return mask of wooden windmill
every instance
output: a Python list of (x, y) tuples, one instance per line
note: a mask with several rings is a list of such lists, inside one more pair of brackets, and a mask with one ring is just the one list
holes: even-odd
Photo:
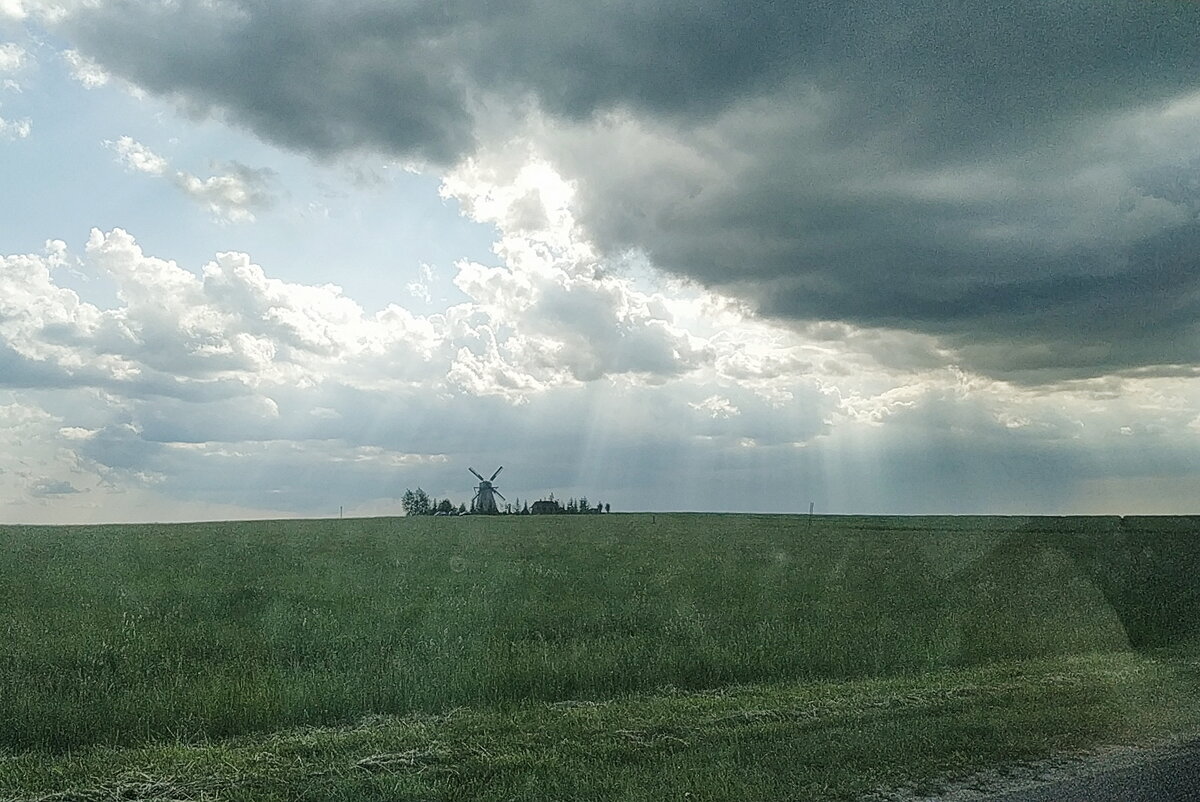
[(499, 510), (495, 499), (496, 495), (502, 500), (507, 501), (504, 497), (492, 483), (504, 466), (499, 466), (489, 479), (485, 479), (470, 466), (469, 471), (481, 481), (476, 488), (476, 494), (472, 501), (472, 508), (475, 512), (485, 514), (497, 514)]

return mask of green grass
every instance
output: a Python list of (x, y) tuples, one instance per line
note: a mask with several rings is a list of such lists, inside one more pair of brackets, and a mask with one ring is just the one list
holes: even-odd
[[(783, 754), (808, 732), (802, 719), (697, 731), (685, 760), (655, 735), (653, 749), (634, 743), (540, 759), (544, 745), (522, 746), (529, 734), (567, 726), (563, 742), (591, 743), (545, 702), (596, 701), (613, 716), (604, 726), (628, 730), (699, 719), (695, 700), (768, 694), (736, 709), (784, 710), (795, 693), (861, 694), (876, 681), (923, 684), (931, 693), (960, 677), (1017, 661), (1109, 660), (1145, 677), (1150, 649), (1194, 643), (1200, 631), (1200, 520), (1181, 518), (818, 518), (660, 514), (563, 517), (376, 519), (145, 526), (0, 528), (0, 648), (0, 756), (0, 796), (56, 786), (28, 767), (44, 763), (79, 785), (112, 766), (194, 759), (200, 767), (228, 749), (270, 755), (277, 745), (313, 737), (333, 754), (358, 738), (379, 736), (378, 752), (430, 748), (386, 743), (412, 721), (443, 721), (438, 743), (454, 742), (474, 727), (495, 732), (500, 765), (455, 753), (446, 773), (427, 766), (403, 774), (414, 793), (453, 798), (478, 796), (466, 783), (475, 771), (502, 778), (509, 797), (534, 798), (511, 783), (566, 783), (573, 760), (583, 760), (598, 784), (627, 758), (651, 775), (667, 772), (659, 762), (737, 767), (743, 755)], [(1096, 698), (1068, 703), (1069, 690), (1052, 684), (1011, 705), (1014, 726), (1040, 721), (1049, 739), (1079, 744), (1122, 732), (1118, 701), (1145, 692), (1132, 678), (1109, 700), (1102, 684), (1071, 686)], [(999, 701), (939, 730), (923, 716), (898, 716), (885, 738), (946, 743), (965, 736), (961, 763), (1010, 754), (985, 729), (1009, 715)], [(395, 773), (353, 768), (354, 791), (311, 798), (388, 799)], [(642, 799), (634, 779), (615, 796)], [(574, 796), (605, 798), (602, 783)], [(902, 763), (940, 769), (908, 752)], [(364, 717), (401, 716), (363, 729)]]
[(368, 717), (350, 726), (305, 728), (194, 744), (168, 743), (122, 748), (98, 747), (52, 758), (32, 753), (0, 759), (0, 799), (86, 802), (108, 799), (350, 802), (543, 799), (598, 800), (851, 800), (871, 791), (902, 786), (928, 792), (944, 780), (981, 768), (1035, 758), (1095, 743), (1136, 743), (1200, 726), (1200, 706), (1195, 691), (1200, 672), (1200, 653), (1193, 649), (1146, 656), (1130, 654), (1046, 658), (884, 679), (734, 686), (695, 693), (672, 689), (598, 702), (527, 703), (501, 708), (457, 708), (438, 714)]

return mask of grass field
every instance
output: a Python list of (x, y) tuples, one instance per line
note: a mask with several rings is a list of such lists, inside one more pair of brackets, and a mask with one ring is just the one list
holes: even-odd
[[(0, 527), (0, 679), (0, 800), (74, 789), (144, 785), (122, 799), (651, 798), (683, 782), (668, 766), (708, 770), (714, 791), (695, 798), (843, 798), (879, 784), (901, 782), (1100, 741), (1156, 735), (1198, 724), (1196, 648), (1200, 626), (1200, 518), (827, 518), (661, 515), (333, 520), (114, 527)], [(790, 773), (779, 768), (797, 750), (824, 757)], [(781, 797), (780, 778), (818, 794)], [(883, 762), (864, 757), (872, 742)]]

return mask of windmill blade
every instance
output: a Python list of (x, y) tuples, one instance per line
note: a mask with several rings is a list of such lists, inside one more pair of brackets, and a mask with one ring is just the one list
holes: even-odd
[(494, 495), (499, 496), (502, 500), (507, 501), (507, 500), (497, 489), (496, 491), (493, 487), (493, 491)]
[(469, 471), (473, 474), (481, 481), (486, 481), (480, 474), (473, 469), (474, 468), (469, 467)]
[(493, 474), (488, 481), (494, 481), (503, 468), (503, 466), (499, 466)]

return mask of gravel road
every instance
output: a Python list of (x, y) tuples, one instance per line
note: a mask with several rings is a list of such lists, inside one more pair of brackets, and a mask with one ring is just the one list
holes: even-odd
[(1151, 754), (1145, 762), (1111, 768), (1102, 768), (1094, 773), (1048, 782), (1040, 786), (981, 797), (989, 802), (1200, 802), (1200, 740)]
[(939, 795), (927, 796), (897, 789), (869, 795), (863, 802), (1200, 802), (1200, 738), (1193, 737), (1145, 747), (1119, 746), (1107, 747), (1076, 755), (1062, 756), (994, 771), (983, 772), (955, 782)]

